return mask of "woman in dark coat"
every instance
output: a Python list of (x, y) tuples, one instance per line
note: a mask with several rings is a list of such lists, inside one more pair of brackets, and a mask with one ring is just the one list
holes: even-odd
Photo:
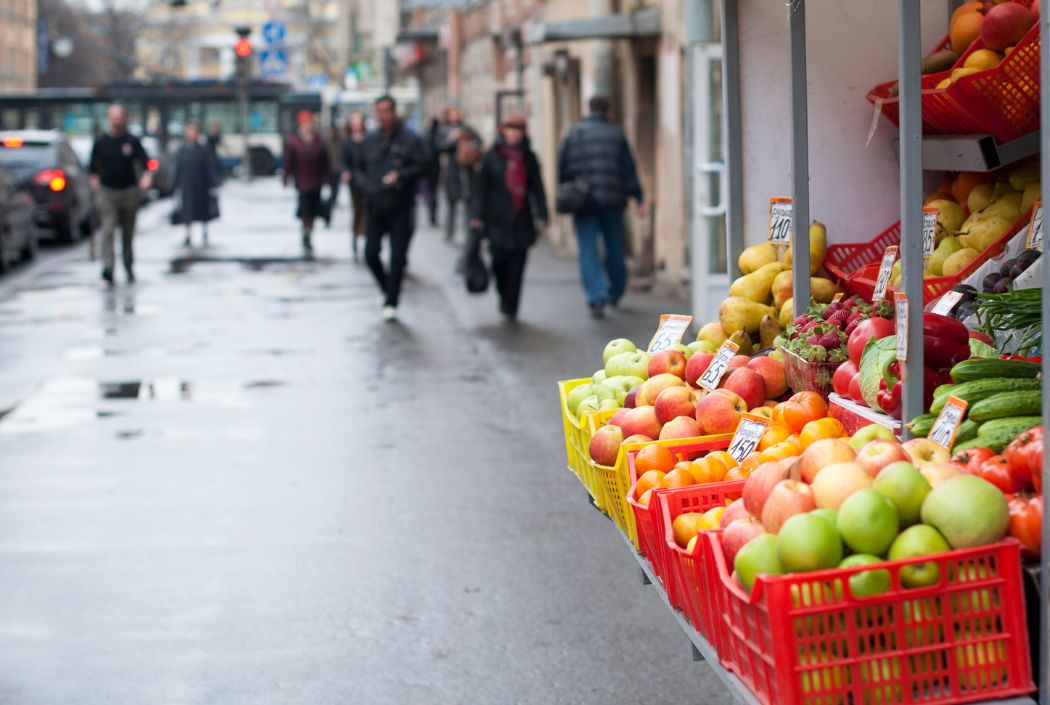
[(302, 224), (302, 246), (305, 255), (312, 256), (313, 250), (311, 238), (314, 220), (324, 216), (324, 208), (321, 196), (322, 187), (329, 182), (331, 171), (327, 148), (318, 135), (313, 114), (305, 110), (298, 113), (297, 120), (297, 132), (288, 138), (285, 148), (283, 171), (283, 181), (286, 186), (293, 181), (298, 194), (297, 216)]
[(211, 208), (212, 191), (217, 187), (217, 182), (212, 155), (208, 147), (199, 143), (199, 129), (196, 123), (190, 122), (185, 126), (184, 141), (176, 156), (174, 176), (174, 187), (179, 195), (181, 220), (185, 224), (186, 232), (184, 244), (187, 248), (192, 245), (191, 228), (193, 222), (200, 222), (202, 227), (203, 243), (206, 247), (208, 241), (207, 222), (218, 215)]
[(548, 226), (549, 215), (538, 160), (530, 148), (526, 133), (526, 121), (523, 115), (511, 115), (501, 122), (499, 138), (483, 157), (472, 199), (472, 227), (480, 229), (489, 243), (493, 271), (500, 300), (500, 311), (508, 321), (516, 321), (528, 250), (536, 241), (536, 220), (544, 229)]
[(355, 165), (360, 158), (361, 146), (367, 133), (365, 115), (359, 111), (353, 111), (347, 116), (341, 150), (342, 154), (342, 180), (349, 184), (352, 208), (351, 233), (353, 260), (359, 261), (358, 246), (358, 240), (365, 237), (365, 223), (366, 207), (364, 194), (362, 189), (352, 181), (352, 175)]

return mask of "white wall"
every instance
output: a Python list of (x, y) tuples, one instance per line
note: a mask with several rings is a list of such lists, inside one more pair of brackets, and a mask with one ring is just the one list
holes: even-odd
[[(899, 218), (899, 166), (892, 150), (892, 139), (897, 136), (897, 127), (883, 118), (869, 147), (865, 145), (874, 110), (865, 97), (871, 87), (897, 76), (897, 0), (806, 0), (809, 100), (808, 99), (811, 185), (810, 216), (826, 223), (830, 243), (867, 241)], [(788, 19), (785, 3), (765, 0), (740, 0), (741, 96), (743, 148), (744, 212), (743, 226), (747, 245), (766, 239), (768, 200), (771, 196), (791, 196), (790, 120)], [(947, 33), (947, 2), (922, 2), (923, 52), (927, 52)]]

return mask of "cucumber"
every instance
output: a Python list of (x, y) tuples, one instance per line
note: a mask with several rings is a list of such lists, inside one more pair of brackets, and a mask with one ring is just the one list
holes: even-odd
[(927, 437), (937, 416), (930, 414), (926, 414), (915, 418), (908, 425), (914, 437), (919, 438), (923, 438)]
[(972, 447), (988, 447), (996, 453), (1000, 453), (1018, 434), (1009, 428), (1003, 429), (1001, 428), (985, 435), (979, 435), (975, 438), (953, 447), (952, 453)]
[(963, 443), (978, 437), (979, 429), (982, 425), (977, 422), (970, 419), (965, 419), (960, 425), (957, 432), (955, 440), (956, 443)]
[(987, 359), (974, 358), (957, 363), (950, 371), (952, 379), (958, 382), (967, 382), (981, 379), (1004, 378), (1035, 378), (1041, 370), (1041, 364), (1017, 360)]
[(1042, 416), (1012, 416), (994, 419), (981, 424), (978, 435), (983, 436), (989, 435), (1005, 429), (1013, 433), (1015, 437), (1035, 426), (1041, 424), (1042, 420)]
[(1042, 405), (1042, 395), (1040, 391), (1021, 391), (1019, 392), (1004, 392), (996, 394), (981, 400), (969, 407), (968, 418), (980, 422), (1004, 417), (1036, 415), (1041, 413)]
[(972, 448), (985, 447), (990, 447), (990, 444), (979, 436), (978, 437), (967, 441), (955, 444), (951, 450), (953, 457), (958, 453)]
[(930, 412), (937, 415), (943, 408), (949, 396), (955, 396), (966, 401), (971, 404), (999, 393), (1009, 392), (1032, 391), (1040, 389), (1040, 380), (1033, 378), (1020, 379), (1016, 378), (997, 378), (993, 379), (982, 379), (961, 383), (954, 386), (950, 393), (939, 396), (935, 393)]

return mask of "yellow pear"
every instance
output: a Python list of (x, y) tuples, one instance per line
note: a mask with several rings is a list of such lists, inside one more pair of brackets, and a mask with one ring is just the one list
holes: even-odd
[(717, 347), (721, 345), (728, 337), (719, 322), (708, 322), (698, 331), (696, 339), (699, 341), (705, 341), (712, 344)]
[(777, 274), (772, 285), (773, 305), (778, 309), (782, 308), (785, 301), (793, 296), (793, 273), (789, 268)]
[(1026, 213), (1036, 200), (1041, 200), (1041, 182), (1037, 180), (1032, 182), (1025, 186), (1020, 207), (1022, 213)]
[(1028, 162), (1017, 167), (1012, 170), (1008, 178), (1011, 186), (1018, 191), (1023, 191), (1028, 184), (1040, 179), (1040, 165), (1038, 160)]
[(1012, 227), (1014, 221), (997, 215), (982, 219), (969, 226), (967, 230), (960, 234), (959, 240), (967, 248), (971, 248), (980, 252), (986, 249)]
[(939, 199), (928, 204), (928, 207), (936, 207), (938, 211), (935, 240), (938, 242), (948, 235), (957, 232), (965, 220), (966, 216), (961, 206), (957, 202)]
[(731, 296), (722, 302), (719, 311), (719, 321), (724, 332), (730, 335), (739, 331), (743, 331), (749, 334), (753, 334), (758, 332), (761, 320), (764, 315), (776, 315), (776, 310), (770, 307), (742, 297)]
[(742, 297), (758, 303), (768, 303), (771, 297), (771, 291), (774, 279), (783, 270), (784, 266), (781, 262), (772, 262), (761, 267), (756, 271), (738, 278), (731, 284), (729, 292), (731, 296)]
[(763, 266), (777, 261), (777, 251), (776, 246), (768, 242), (764, 242), (747, 248), (741, 253), (738, 259), (738, 265), (743, 275), (751, 274)]
[(967, 199), (967, 206), (971, 214), (977, 213), (991, 204), (994, 190), (994, 185), (990, 183), (982, 183), (976, 185), (970, 192)]
[(751, 355), (754, 351), (754, 347), (752, 339), (746, 332), (741, 330), (733, 334), (730, 338), (730, 340), (738, 345), (738, 349), (737, 354), (742, 355)]
[(943, 265), (942, 270), (943, 276), (954, 276), (964, 269), (970, 262), (980, 254), (976, 249), (970, 248), (963, 248), (948, 256)]
[(943, 264), (947, 257), (964, 247), (958, 238), (953, 236), (947, 236), (937, 246), (927, 262), (927, 268), (930, 272), (932, 276), (942, 276), (943, 270)]
[(810, 282), (810, 291), (812, 300), (817, 303), (830, 303), (835, 295), (839, 290), (835, 283), (828, 279), (819, 277), (811, 277)]
[[(827, 247), (826, 227), (819, 221), (813, 220), (809, 228), (810, 248), (810, 275), (815, 274), (823, 264)], [(787, 251), (784, 264), (788, 268), (792, 267), (793, 257), (792, 246), (789, 245)]]
[(772, 348), (774, 339), (782, 332), (782, 328), (777, 319), (770, 315), (765, 315), (760, 322), (759, 334), (760, 340), (760, 349)]
[(794, 321), (794, 306), (793, 297), (786, 300), (780, 308), (779, 320), (782, 326), (786, 327)]

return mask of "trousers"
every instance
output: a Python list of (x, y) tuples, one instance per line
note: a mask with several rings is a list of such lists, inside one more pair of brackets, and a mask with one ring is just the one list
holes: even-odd
[[(598, 208), (574, 216), (574, 223), (579, 249), (579, 265), (583, 286), (588, 304), (603, 303), (617, 304), (626, 289), (627, 277), (624, 248), (624, 221), (622, 209)], [(605, 252), (604, 273), (599, 253), (599, 237), (601, 237)]]
[(140, 202), (140, 190), (134, 186), (123, 189), (113, 189), (103, 186), (98, 190), (97, 199), (101, 220), (101, 241), (103, 265), (107, 271), (112, 271), (115, 264), (115, 245), (114, 236), (118, 223), (121, 230), (122, 246), (122, 257), (125, 268), (130, 270), (134, 263), (133, 248), (133, 239), (137, 214)]
[[(366, 221), (365, 259), (380, 289), (385, 294), (385, 306), (397, 307), (405, 268), (407, 264), (407, 255), (414, 228), (414, 215), (411, 206), (382, 213), (369, 212)], [(388, 271), (384, 266), (380, 255), (383, 235), (389, 235), (390, 243), (390, 265)]]
[(500, 300), (500, 312), (509, 316), (517, 316), (526, 265), (528, 249), (491, 249), (491, 266)]

